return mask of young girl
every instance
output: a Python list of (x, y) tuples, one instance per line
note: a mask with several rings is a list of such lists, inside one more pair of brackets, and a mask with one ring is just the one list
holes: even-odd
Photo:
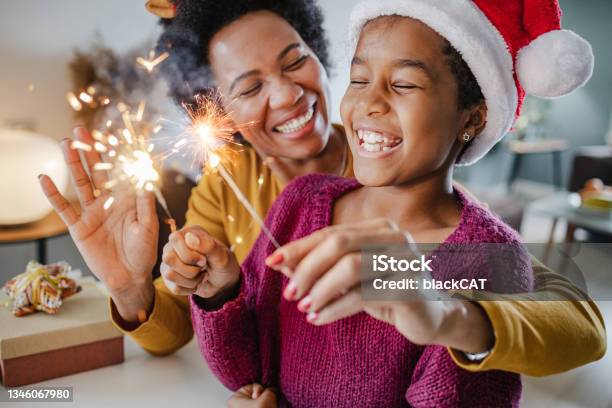
[[(356, 8), (352, 17), (357, 40), (351, 70), (351, 83), (342, 102), (342, 116), (353, 157), (357, 182), (324, 174), (301, 177), (286, 188), (268, 214), (267, 223), (280, 243), (296, 241), (276, 251), (267, 237), (261, 235), (240, 270), (223, 249), (203, 233), (186, 237), (191, 246), (201, 245), (209, 266), (200, 296), (192, 296), (192, 318), (200, 347), (212, 370), (231, 389), (256, 381), (279, 388), (282, 402), (295, 406), (517, 406), (520, 398), (520, 380), (517, 374), (494, 371), (472, 374), (455, 366), (444, 346), (463, 348), (460, 314), (462, 302), (401, 302), (367, 304), (360, 302), (356, 289), (360, 281), (354, 263), (338, 261), (339, 247), (356, 249), (381, 237), (364, 238), (363, 232), (380, 221), (364, 221), (361, 226), (345, 228), (342, 236), (334, 233), (336, 225), (379, 217), (389, 219), (420, 242), (436, 242), (445, 245), (469, 243), (508, 243), (516, 248), (508, 274), (500, 279), (512, 283), (511, 291), (529, 291), (533, 282), (526, 253), (518, 244), (519, 236), (491, 213), (452, 187), (452, 170), (455, 163), (472, 163), (486, 153), (508, 130), (523, 95), (519, 82), (514, 83), (511, 66), (518, 44), (527, 44), (529, 35), (525, 29), (524, 38), (502, 37), (496, 29), (523, 24), (516, 2), (506, 2), (508, 10), (485, 10), (463, 1), (436, 7), (439, 2), (420, 1), (369, 2)], [(487, 260), (479, 257), (468, 266), (442, 272), (441, 278), (496, 277)], [(385, 240), (396, 242), (401, 235), (391, 229)], [(482, 30), (479, 43), (469, 37), (477, 29)], [(552, 93), (559, 91), (551, 80), (546, 89)]]

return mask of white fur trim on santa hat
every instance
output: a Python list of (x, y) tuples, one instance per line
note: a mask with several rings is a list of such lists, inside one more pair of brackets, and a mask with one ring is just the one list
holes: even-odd
[(563, 96), (584, 85), (592, 75), (594, 64), (594, 57), (591, 45), (585, 40), (574, 32), (567, 30), (554, 30), (541, 35), (519, 51), (516, 66), (518, 78), (526, 93), (541, 97), (551, 98)]
[(487, 106), (487, 124), (483, 132), (474, 139), (462, 156), (459, 165), (468, 165), (477, 161), (491, 149), (510, 129), (514, 121), (518, 100), (517, 90), (513, 75), (513, 61), (502, 36), (480, 9), (469, 0), (366, 0), (356, 5), (351, 13), (349, 29), (349, 52), (352, 57), (363, 26), (367, 22), (380, 16), (393, 15), (407, 16), (423, 22), (448, 40), (460, 53), (474, 74), (485, 98)]

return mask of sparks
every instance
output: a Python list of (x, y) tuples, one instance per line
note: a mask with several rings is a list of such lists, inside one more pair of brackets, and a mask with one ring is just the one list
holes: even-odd
[(79, 99), (84, 102), (89, 104), (93, 102), (93, 100), (92, 96), (85, 92), (81, 92), (79, 95)]
[(157, 65), (158, 65), (170, 56), (167, 52), (165, 52), (154, 58), (150, 55), (148, 60), (142, 57), (137, 57), (136, 62), (144, 67), (149, 73), (153, 71)]
[(74, 93), (70, 92), (69, 91), (66, 95), (68, 102), (72, 108), (76, 111), (78, 111), (82, 110), (82, 105)]
[(114, 197), (110, 197), (104, 202), (103, 207), (106, 211), (107, 210), (111, 207), (114, 202)]
[(73, 140), (71, 144), (71, 148), (77, 150), (81, 150), (87, 152), (93, 151), (92, 150), (92, 146), (90, 145), (77, 140)]

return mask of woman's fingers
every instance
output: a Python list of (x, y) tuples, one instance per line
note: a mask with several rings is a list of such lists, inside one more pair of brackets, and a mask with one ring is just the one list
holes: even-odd
[(69, 227), (76, 223), (79, 219), (79, 216), (73, 206), (61, 194), (52, 180), (46, 175), (39, 175), (39, 182), (44, 193), (53, 208), (67, 226)]
[(82, 208), (94, 201), (94, 196), (91, 182), (83, 167), (78, 151), (71, 147), (71, 139), (67, 138), (62, 140), (61, 145), (65, 163), (68, 167), (71, 179), (74, 187), (76, 191)]
[(95, 148), (95, 142), (96, 142), (87, 129), (83, 127), (76, 127), (73, 132), (75, 138), (80, 141), (93, 147), (90, 151), (84, 151), (83, 154), (88, 167), (91, 178), (95, 187), (99, 189), (103, 188), (104, 184), (109, 180), (107, 170), (96, 170), (95, 165), (102, 162), (102, 158), (99, 152)]
[(136, 194), (136, 206), (138, 222), (149, 230), (157, 230), (159, 227), (159, 223), (156, 210), (156, 199), (154, 193), (146, 190), (138, 190)]
[(314, 325), (319, 325), (328, 324), (347, 317), (357, 314), (363, 310), (363, 303), (359, 287), (355, 287), (347, 293), (326, 306), (318, 312), (312, 312), (307, 315), (307, 320)]

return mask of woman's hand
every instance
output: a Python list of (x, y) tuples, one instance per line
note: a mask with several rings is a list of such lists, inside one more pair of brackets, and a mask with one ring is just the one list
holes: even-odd
[(265, 388), (261, 385), (256, 383), (244, 386), (234, 393), (228, 401), (228, 408), (275, 408), (278, 406), (276, 396), (274, 392), (271, 388)]
[(362, 278), (360, 268), (362, 248), (367, 245), (378, 244), (407, 244), (406, 237), (391, 221), (380, 219), (358, 223), (333, 226), (317, 231), (309, 236), (286, 245), (274, 252), (266, 261), (268, 266), (285, 274), (290, 280), (283, 294), (288, 300), (299, 300), (298, 309), (307, 314), (308, 322), (317, 325), (327, 324), (364, 311), (373, 317), (391, 324), (403, 335), (415, 344), (438, 344), (469, 352), (481, 352), (489, 349), (493, 342), (492, 328), (486, 315), (477, 305), (470, 302), (451, 300), (430, 301), (424, 300), (398, 301), (363, 301), (360, 290)]
[[(128, 322), (136, 322), (141, 311), (147, 312), (152, 304), (154, 295), (154, 289), (152, 283), (152, 270), (155, 263), (159, 228), (155, 205), (155, 198), (152, 193), (143, 191), (135, 192), (132, 186), (124, 186), (113, 192), (114, 202), (108, 209), (104, 209), (104, 204), (111, 195), (103, 191), (103, 185), (108, 179), (106, 172), (93, 171), (95, 164), (102, 161), (100, 154), (93, 150), (84, 154), (91, 178), (86, 173), (77, 150), (71, 149), (71, 139), (64, 139), (61, 143), (65, 162), (69, 169), (72, 184), (76, 191), (80, 205), (80, 214), (59, 192), (51, 179), (45, 175), (39, 176), (41, 187), (54, 209), (68, 227), (70, 234), (78, 249), (92, 273), (106, 286), (122, 318)], [(80, 141), (93, 146), (94, 140), (85, 128), (76, 128), (73, 134)], [(94, 190), (100, 190), (102, 194), (95, 196)]]
[(170, 235), (168, 243), (164, 246), (162, 258), (161, 273), (165, 283), (172, 292), (179, 295), (186, 295), (195, 294), (205, 299), (221, 296), (232, 292), (238, 284), (240, 275), (240, 267), (235, 257), (224, 244), (217, 240), (201, 227), (189, 226), (175, 232)]

